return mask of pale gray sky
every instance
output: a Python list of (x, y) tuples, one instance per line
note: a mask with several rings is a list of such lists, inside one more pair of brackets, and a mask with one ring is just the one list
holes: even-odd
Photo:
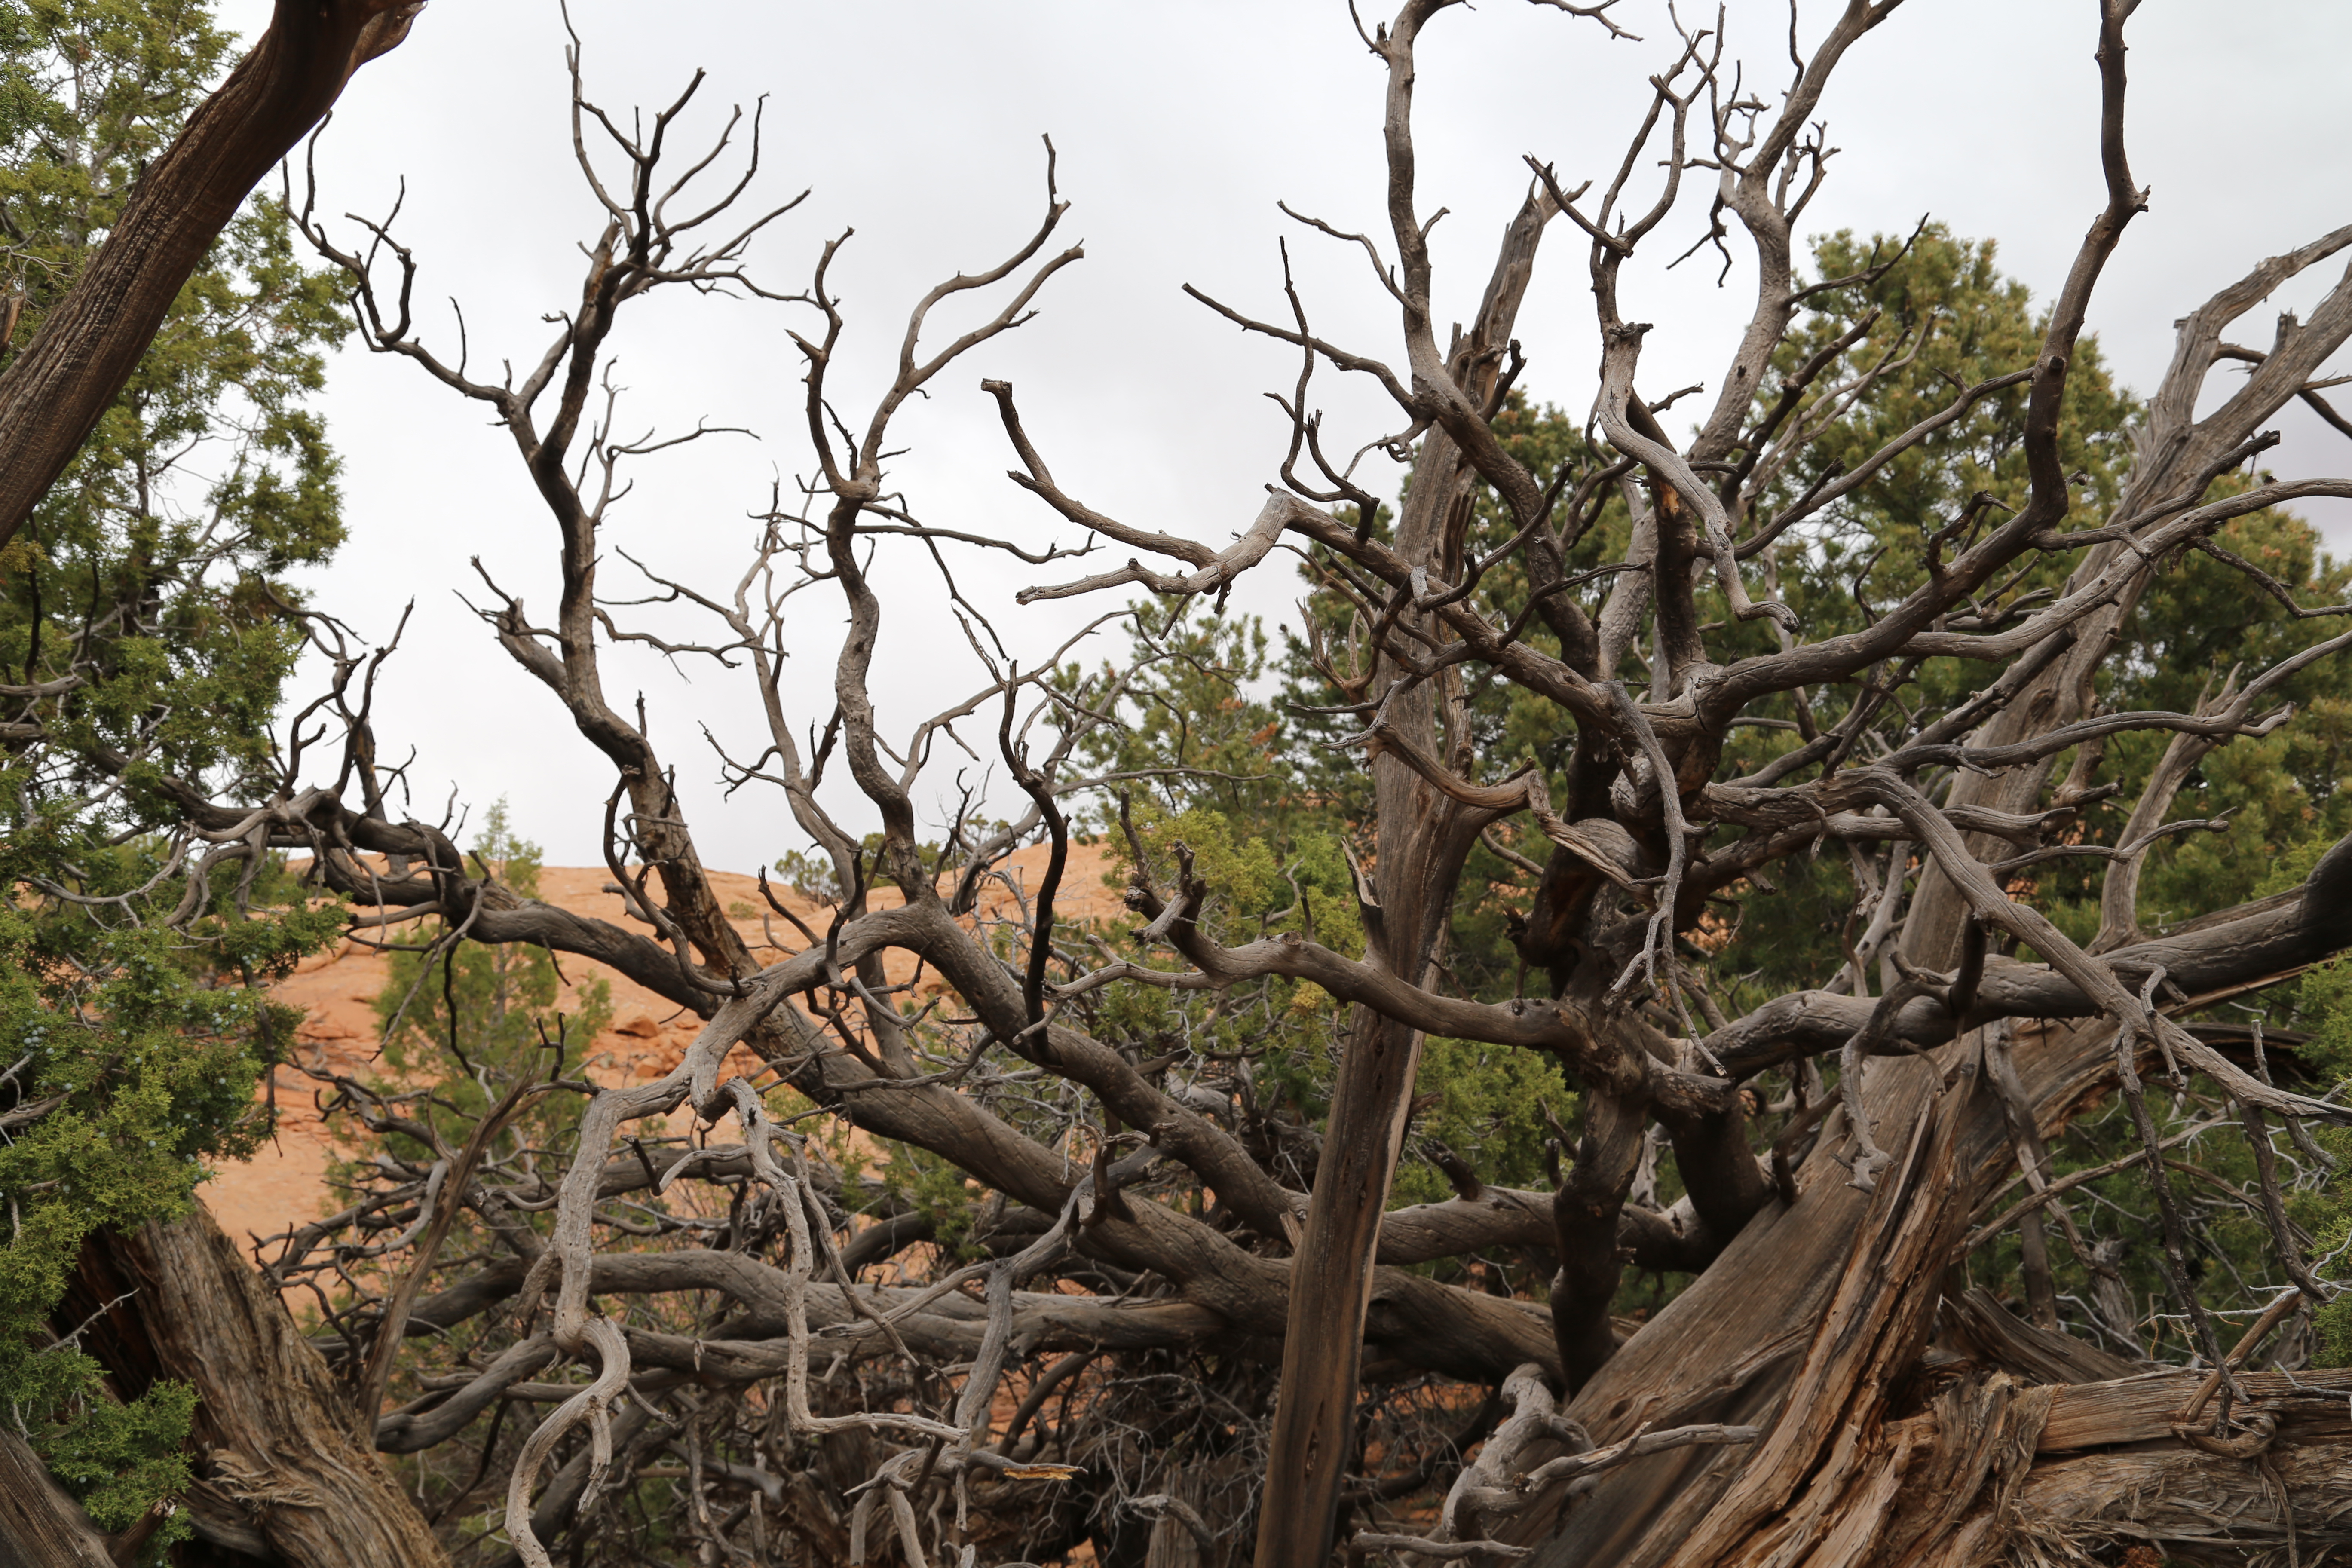
[[(1097, 0), (583, 0), (574, 6), (593, 97), (615, 112), (670, 100), (698, 66), (710, 72), (686, 136), (767, 94), (762, 187), (774, 197), (814, 192), (753, 253), (770, 287), (798, 288), (824, 239), (855, 226), (835, 273), (850, 322), (835, 397), (855, 421), (888, 373), (908, 305), (936, 280), (992, 263), (1030, 232), (1042, 205), (1040, 132), (1053, 135), (1085, 260), (1048, 285), (1042, 318), (976, 355), (902, 420), (898, 479), (928, 521), (1039, 542), (1069, 532), (1002, 477), (1010, 458), (981, 377), (1008, 377), (1060, 482), (1105, 511), (1220, 544), (1250, 520), (1277, 467), (1287, 427), (1263, 395), (1296, 374), (1290, 353), (1228, 329), (1178, 292), (1185, 281), (1263, 315), (1281, 310), (1276, 239), (1286, 233), (1318, 331), (1370, 354), (1394, 354), (1396, 321), (1359, 256), (1288, 225), (1277, 198), (1349, 229), (1381, 230), (1381, 68), (1356, 40), (1343, 0), (1150, 5)], [(450, 787), (478, 809), (501, 795), (558, 863), (592, 863), (609, 772), (457, 601), (474, 554), (535, 607), (553, 600), (553, 534), (500, 430), (407, 364), (352, 351), (335, 363), (326, 409), (347, 465), (351, 543), (314, 587), (320, 605), (380, 637), (413, 596), (417, 611), (379, 702), (387, 748), (416, 747), (417, 809), (435, 816)], [(476, 367), (543, 352), (542, 313), (569, 304), (597, 216), (571, 164), (559, 15), (551, 0), (440, 0), (401, 49), (357, 77), (320, 148), (321, 209), (382, 214), (403, 177), (427, 342), (454, 346), (449, 295), (464, 303)], [(2124, 381), (2144, 392), (2161, 375), (2174, 320), (2254, 262), (2352, 218), (2343, 90), (2352, 11), (2342, 0), (2150, 0), (2132, 24), (2130, 157), (2154, 200), (2110, 266), (2090, 320)], [(1924, 213), (2000, 243), (2003, 266), (2047, 298), (2099, 204), (2091, 0), (1913, 0), (1850, 54), (1822, 108), (1840, 153), (1806, 229), (1905, 230)], [(1626, 0), (1619, 15), (1644, 44), (1512, 0), (1442, 16), (1421, 50), (1422, 210), (1452, 209), (1435, 234), (1442, 310), (1468, 315), (1533, 152), (1574, 182), (1613, 167), (1669, 36), (1663, 4)], [(772, 478), (804, 468), (790, 308), (680, 296), (623, 317), (624, 425), (676, 432), (702, 416), (757, 431), (647, 463), (609, 542), (709, 588), (732, 584)], [(719, 802), (699, 724), (757, 752), (751, 693), (726, 671), (615, 657), (614, 696), (645, 696), (712, 860), (742, 870), (804, 845), (777, 796)], [(1715, 384), (1753, 289), (1746, 260), (1719, 292), (1711, 268), (1656, 269), (1702, 229), (1705, 195), (1692, 190), (1629, 289), (1629, 313), (1652, 321), (1643, 387)], [(894, 731), (985, 682), (919, 552), (884, 552), (893, 583), (876, 693)], [(1562, 227), (1549, 237), (1521, 327), (1535, 395), (1584, 412), (1596, 369), (1583, 252)], [(1026, 664), (1103, 605), (1011, 605), (1013, 589), (1066, 573), (965, 554), (950, 563)], [(1768, 93), (1785, 82), (1785, 7), (1731, 0), (1729, 39)], [(822, 589), (803, 596), (802, 719), (824, 720), (839, 615)], [(2296, 408), (2272, 466), (2285, 475), (2352, 469), (2352, 445)], [(1334, 444), (1351, 447), (1395, 424), (1376, 398), (1318, 375)], [(1295, 598), (1294, 576), (1276, 557), (1235, 598), (1274, 618)], [(2315, 298), (2341, 262), (2258, 310), (2236, 335), (2266, 340), (2274, 310)], [(230, 0), (227, 21), (251, 33), (267, 20), (267, 0)], [(1800, 19), (1808, 39), (1833, 12), (1815, 0)], [(2321, 521), (2352, 546), (2352, 518)]]

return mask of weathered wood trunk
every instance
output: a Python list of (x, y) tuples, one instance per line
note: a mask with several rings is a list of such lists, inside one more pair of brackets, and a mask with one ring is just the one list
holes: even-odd
[(1141, 1568), (1230, 1568), (1246, 1554), (1248, 1542), (1234, 1535), (1217, 1533), (1211, 1521), (1217, 1510), (1213, 1496), (1232, 1480), (1234, 1465), (1230, 1458), (1194, 1460), (1190, 1466), (1171, 1463), (1160, 1482), (1172, 1505), (1161, 1510), (1150, 1533)]
[(336, 1390), (328, 1366), (268, 1285), (201, 1207), (185, 1218), (92, 1241), (63, 1312), (85, 1317), (130, 1292), (129, 1299), (99, 1316), (82, 1340), (130, 1398), (159, 1380), (185, 1380), (201, 1396), (194, 1430), (199, 1480), (185, 1500), (200, 1538), (216, 1551), (212, 1561), (275, 1560), (299, 1568), (441, 1568), (448, 1560), (414, 1504), (384, 1468)]
[[(1351, 1453), (1364, 1326), (1371, 1298), (1380, 1223), (1400, 1153), (1423, 1040), (1412, 1025), (1361, 1006), (1352, 1009), (1345, 1052), (1332, 1093), (1328, 1134), (1297, 1253), (1265, 1500), (1254, 1560), (1262, 1568), (1298, 1568), (1321, 1561), (1328, 1545)], [(1393, 756), (1375, 756), (1370, 767), (1375, 784), (1377, 858), (1366, 903), (1367, 959), (1418, 986), (1444, 951), (1453, 899), (1480, 823)], [(1454, 575), (1470, 515), (1474, 473), (1465, 457), (1441, 431), (1428, 437), (1398, 524), (1397, 551), (1426, 570)], [(1477, 350), (1508, 340), (1551, 209), (1531, 195), (1514, 222), (1484, 300), (1469, 346), (1458, 351), (1456, 366), (1476, 400), (1492, 394), (1499, 361)], [(1438, 752), (1460, 739), (1454, 716), (1440, 711), (1462, 692), (1458, 673), (1431, 686), (1404, 686), (1381, 707), (1398, 734), (1424, 752)], [(1394, 668), (1374, 671), (1383, 684), (1398, 678)]]
[[(1867, 1100), (1881, 1134), (1913, 1128), (1874, 1197), (1853, 1191), (1835, 1159), (1843, 1136), (1827, 1137), (1798, 1176), (1798, 1202), (1762, 1213), (1715, 1265), (1606, 1364), (1570, 1409), (1603, 1443), (1651, 1427), (1715, 1420), (1765, 1427), (1756, 1446), (1673, 1450), (1626, 1465), (1581, 1495), (1542, 1498), (1503, 1537), (1538, 1546), (1534, 1568), (1714, 1568), (1714, 1564), (1818, 1564), (1825, 1568), (1965, 1568), (2015, 1561), (2086, 1563), (2117, 1542), (2147, 1541), (2201, 1560), (2237, 1561), (2294, 1542), (2305, 1553), (2352, 1531), (2352, 1373), (2244, 1377), (2255, 1405), (2239, 1418), (2275, 1426), (2244, 1458), (2206, 1452), (2171, 1429), (2203, 1378), (2189, 1372), (2115, 1377), (2119, 1359), (2035, 1331), (2034, 1342), (1990, 1347), (1979, 1331), (1967, 1358), (1925, 1356), (1958, 1238), (2008, 1169), (2009, 1137), (1997, 1097), (1979, 1079), (1973, 1038), (1923, 1059), (1884, 1059), (1870, 1066)], [(2113, 1070), (2111, 1027), (2043, 1031), (2015, 1056), (2039, 1124), (2052, 1133), (2105, 1089)]]
[(16, 1434), (0, 1430), (0, 1568), (114, 1568), (107, 1544), (72, 1499), (54, 1481), (38, 1455)]
[[(1423, 1037), (1411, 1025), (1358, 1006), (1332, 1098), (1326, 1144), (1299, 1245), (1265, 1499), (1255, 1560), (1260, 1568), (1290, 1568), (1319, 1561), (1328, 1547), (1351, 1444), (1363, 1326), (1370, 1300), (1378, 1233), (1415, 1086)], [(1376, 903), (1365, 910), (1369, 958), (1417, 986), (1443, 952), (1454, 895), (1480, 823), (1392, 755), (1371, 760), (1376, 796)], [(1396, 550), (1418, 569), (1455, 577), (1471, 519), (1476, 473), (1467, 455), (1441, 429), (1427, 436), (1397, 523)], [(1496, 388), (1501, 357), (1531, 279), (1536, 253), (1555, 209), (1532, 191), (1509, 226), (1468, 338), (1451, 351), (1449, 373), (1481, 407)], [(1400, 669), (1376, 660), (1371, 675), (1388, 721), (1409, 743), (1433, 753), (1466, 742), (1456, 711), (1463, 688), (1456, 671), (1430, 685), (1397, 681)], [(1412, 96), (1410, 64), (1391, 76), (1391, 113)]]

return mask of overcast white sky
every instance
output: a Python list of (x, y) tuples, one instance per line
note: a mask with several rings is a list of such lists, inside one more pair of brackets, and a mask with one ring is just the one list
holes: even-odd
[[(1279, 198), (1349, 229), (1381, 230), (1381, 67), (1356, 40), (1343, 0), (1201, 0), (1181, 6), (1097, 0), (580, 1), (591, 93), (614, 112), (669, 100), (698, 67), (710, 72), (679, 143), (766, 95), (762, 189), (775, 199), (813, 192), (753, 252), (770, 287), (798, 288), (824, 239), (855, 226), (834, 275), (850, 322), (835, 397), (856, 423), (888, 375), (908, 306), (936, 280), (991, 264), (1028, 235), (1043, 206), (1041, 133), (1052, 134), (1084, 259), (1048, 286), (1041, 318), (951, 372), (900, 421), (896, 478), (928, 521), (1040, 542), (1069, 532), (1002, 476), (1011, 459), (981, 378), (1008, 377), (1060, 482), (1104, 511), (1221, 545), (1254, 515), (1278, 466), (1286, 427), (1263, 395), (1296, 375), (1289, 352), (1241, 337), (1179, 293), (1184, 281), (1262, 315), (1281, 310), (1276, 239), (1286, 232), (1318, 331), (1370, 354), (1394, 354), (1396, 321), (1358, 254), (1298, 232), (1274, 207)], [(417, 813), (436, 816), (450, 790), (478, 811), (502, 794), (555, 863), (593, 863), (609, 770), (457, 601), (473, 556), (539, 610), (554, 600), (553, 534), (502, 431), (408, 364), (352, 349), (335, 363), (325, 409), (346, 462), (351, 543), (314, 584), (318, 603), (380, 638), (413, 597), (416, 612), (378, 703), (386, 750), (415, 748)], [(570, 160), (561, 21), (552, 0), (443, 0), (349, 89), (320, 153), (322, 211), (383, 213), (403, 179), (426, 342), (454, 346), (450, 295), (464, 303), (476, 366), (538, 359), (598, 220)], [(2132, 24), (2130, 157), (2154, 200), (2109, 268), (2091, 322), (2126, 384), (2150, 390), (2169, 356), (2172, 321), (2254, 262), (2352, 218), (2345, 88), (2352, 6), (2338, 0), (2150, 0)], [(2047, 299), (2099, 204), (2091, 0), (1913, 0), (1850, 54), (1822, 108), (1839, 154), (1807, 229), (1905, 230), (1924, 213), (2000, 243), (2003, 266)], [(1469, 315), (1534, 152), (1573, 183), (1613, 167), (1669, 37), (1663, 4), (1626, 0), (1617, 14), (1644, 44), (1512, 0), (1444, 15), (1423, 40), (1417, 113), (1423, 210), (1452, 209), (1435, 234), (1442, 312)], [(607, 542), (713, 590), (733, 583), (772, 479), (805, 468), (790, 308), (680, 296), (622, 318), (623, 426), (676, 433), (700, 417), (755, 430), (646, 463)], [(714, 863), (744, 870), (805, 844), (774, 793), (721, 804), (700, 725), (756, 753), (756, 709), (740, 675), (618, 657), (607, 668), (615, 699), (643, 695)], [(1652, 321), (1643, 386), (1714, 385), (1751, 298), (1746, 260), (1719, 292), (1709, 269), (1655, 270), (1701, 230), (1706, 197), (1694, 190), (1629, 292), (1629, 314)], [(894, 731), (985, 683), (924, 556), (885, 551), (890, 590), (876, 694)], [(1582, 246), (1554, 230), (1520, 323), (1534, 395), (1582, 414), (1596, 369)], [(1104, 558), (1037, 569), (967, 552), (950, 563), (1026, 665), (1108, 603), (1013, 607), (1013, 589), (1099, 567)], [(840, 616), (822, 589), (801, 598), (800, 718), (824, 721)], [(1784, 6), (1731, 0), (1728, 37), (1768, 93), (1786, 82)], [(2352, 446), (2297, 407), (2271, 465), (2284, 475), (2352, 469)], [(1395, 424), (1376, 399), (1318, 375), (1334, 444), (1351, 447)], [(2341, 271), (2340, 258), (2257, 311), (2236, 335), (2264, 341), (2275, 309), (2305, 305)], [(1235, 597), (1272, 618), (1296, 595), (1278, 557)], [(228, 0), (226, 20), (252, 35), (268, 20), (268, 0)], [(1813, 0), (1799, 23), (1809, 42), (1833, 10)], [(2320, 519), (2340, 547), (2352, 546), (2351, 517)]]

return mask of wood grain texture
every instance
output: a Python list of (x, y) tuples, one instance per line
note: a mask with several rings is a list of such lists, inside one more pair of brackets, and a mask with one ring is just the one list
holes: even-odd
[(2280, 1447), (2258, 1462), (2222, 1458), (2168, 1443), (2088, 1455), (2036, 1467), (2013, 1497), (2020, 1522), (2007, 1542), (1991, 1542), (1969, 1561), (1969, 1568), (2021, 1560), (2069, 1564), (2110, 1560), (2116, 1543), (2159, 1542), (2168, 1557), (2189, 1561), (2270, 1561), (2335, 1562), (2336, 1552), (2352, 1541), (2352, 1465), (2343, 1447)]
[(1936, 1201), (1952, 1184), (1956, 1163), (1955, 1125), (1986, 1098), (1962, 1088), (1923, 1108), (1901, 1163), (1879, 1187), (1792, 1384), (1782, 1415), (1727, 1494), (1687, 1531), (1664, 1531), (1677, 1546), (1669, 1561), (1680, 1566), (1777, 1563), (1803, 1543), (1843, 1543), (1829, 1561), (1853, 1560), (1869, 1544), (1863, 1521), (1881, 1520), (1891, 1510), (1905, 1445), (1889, 1456), (1878, 1437), (1890, 1383), (1915, 1361), (1925, 1342), (1934, 1302), (1909, 1284), (1945, 1258), (1963, 1227), (1950, 1205)]
[(0, 1430), (0, 1568), (115, 1568), (105, 1542), (73, 1500), (56, 1483), (41, 1458), (16, 1435)]
[(1983, 1287), (1972, 1287), (1958, 1297), (1946, 1297), (1939, 1319), (1948, 1337), (1977, 1363), (2002, 1370), (2026, 1382), (2037, 1384), (2095, 1384), (2136, 1376), (2147, 1369), (2066, 1334), (2037, 1328), (2005, 1309)]
[(360, 1434), (324, 1361), (273, 1292), (201, 1207), (185, 1218), (95, 1241), (85, 1254), (80, 1289), (108, 1290), (101, 1302), (135, 1287), (136, 1294), (95, 1323), (84, 1342), (131, 1396), (157, 1379), (182, 1379), (196, 1387), (199, 1519), (215, 1518), (221, 1540), (258, 1538), (292, 1568), (444, 1568), (448, 1560), (415, 1506)]
[[(2173, 1424), (2195, 1396), (2206, 1374), (2184, 1370), (2056, 1389), (2049, 1416), (2036, 1445), (2040, 1453), (2053, 1453), (2170, 1439)], [(2352, 1438), (2352, 1370), (2314, 1371), (2294, 1373), (2241, 1373), (2239, 1380), (2252, 1397), (2252, 1409), (2270, 1414), (2277, 1420), (2279, 1441), (2345, 1443)], [(2213, 1411), (2209, 1405), (2204, 1421), (2210, 1426)]]

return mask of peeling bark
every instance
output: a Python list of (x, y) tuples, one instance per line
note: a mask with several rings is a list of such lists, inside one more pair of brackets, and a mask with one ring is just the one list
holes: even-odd
[(88, 1317), (105, 1303), (136, 1292), (97, 1318), (82, 1341), (128, 1398), (160, 1380), (184, 1380), (198, 1391), (196, 1486), (186, 1500), (200, 1537), (250, 1554), (258, 1544), (292, 1568), (435, 1568), (448, 1562), (419, 1512), (359, 1433), (321, 1356), (304, 1338), (278, 1296), (200, 1206), (188, 1217), (91, 1241), (61, 1313)]
[(116, 1568), (104, 1538), (97, 1531), (77, 1502), (55, 1481), (38, 1455), (13, 1432), (0, 1432), (0, 1568)]

